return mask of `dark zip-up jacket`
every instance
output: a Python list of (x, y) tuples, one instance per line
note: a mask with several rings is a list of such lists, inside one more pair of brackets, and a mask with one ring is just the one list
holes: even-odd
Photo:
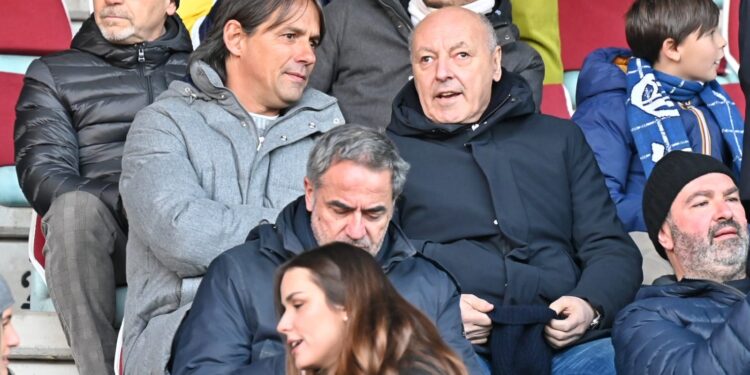
[(703, 280), (686, 280), (668, 285), (658, 285), (643, 287), (637, 295), (636, 301), (625, 308), (618, 314), (613, 331), (617, 372), (622, 375), (677, 374), (691, 375), (734, 374), (750, 374), (750, 302), (747, 293), (750, 288), (750, 280), (746, 279), (725, 284)]
[(603, 314), (600, 329), (589, 331), (587, 339), (606, 334), (617, 312), (632, 300), (642, 281), (640, 252), (623, 229), (591, 151), (578, 127), (570, 121), (535, 113), (528, 84), (518, 76), (504, 70), (501, 80), (493, 84), (491, 101), (477, 124), (435, 124), (424, 116), (413, 82), (407, 84), (394, 102), (393, 119), (387, 131), (411, 169), (398, 205), (400, 224), (409, 238), (420, 241), (417, 247), (427, 256), (435, 259), (457, 278), (463, 292), (508, 305), (547, 305), (564, 295), (580, 297), (588, 301)]
[[(412, 75), (408, 43), (413, 27), (407, 8), (409, 0), (346, 0), (332, 2), (324, 8), (326, 19), (326, 36), (316, 51), (317, 63), (310, 80), (311, 87), (337, 97), (346, 121), (384, 129), (390, 121), (392, 100)], [(542, 84), (544, 76), (544, 64), (539, 54), (530, 46), (519, 39), (519, 32), (511, 19), (511, 6), (508, 0), (497, 0), (494, 11), (487, 15), (495, 30), (498, 42), (502, 49), (502, 65), (505, 69), (521, 74), (531, 86), (537, 109), (541, 100)]]
[[(281, 212), (274, 225), (266, 224), (256, 227), (250, 235), (247, 243), (226, 251), (212, 262), (198, 290), (190, 311), (182, 323), (174, 339), (172, 375), (197, 374), (284, 374), (284, 362), (285, 346), (276, 330), (278, 315), (274, 308), (273, 285), (275, 271), (281, 264), (304, 251), (317, 247), (310, 225), (310, 215), (305, 206), (304, 197), (300, 197)], [(472, 374), (482, 374), (479, 363), (468, 341), (464, 338), (459, 306), (459, 295), (453, 279), (437, 265), (418, 254), (397, 226), (391, 224), (376, 259), (391, 282), (401, 295), (431, 319), (448, 345), (461, 356)]]
[(38, 214), (44, 215), (55, 198), (67, 192), (78, 190), (86, 191), (100, 198), (116, 215), (122, 224), (126, 221), (120, 209), (118, 186), (124, 142), (132, 121), (138, 111), (154, 101), (155, 97), (167, 88), (170, 82), (185, 75), (188, 56), (192, 49), (188, 33), (177, 16), (167, 17), (165, 34), (155, 41), (131, 45), (113, 44), (104, 39), (92, 16), (83, 25), (73, 40), (70, 50), (40, 58), (30, 65), (16, 109), (15, 137), (16, 165), (21, 189)]

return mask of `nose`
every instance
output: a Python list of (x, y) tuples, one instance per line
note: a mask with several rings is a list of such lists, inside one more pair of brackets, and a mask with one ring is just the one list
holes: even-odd
[(449, 63), (448, 59), (437, 59), (436, 74), (436, 79), (440, 81), (444, 81), (449, 79), (453, 77), (452, 70)]
[(308, 65), (314, 64), (316, 61), (315, 51), (313, 47), (310, 42), (305, 40), (301, 40), (300, 45), (297, 52), (296, 61), (301, 64)]
[(288, 311), (286, 311), (285, 311), (278, 323), (276, 328), (279, 333), (285, 334), (291, 330), (291, 320), (292, 320)]
[(361, 212), (356, 212), (352, 214), (346, 227), (346, 234), (350, 239), (354, 240), (358, 240), (364, 237), (366, 232)]
[(4, 335), (4, 339), (6, 343), (7, 347), (12, 348), (19, 346), (20, 342), (20, 339), (13, 325), (9, 323), (5, 328), (3, 335)]
[(716, 43), (718, 47), (718, 48), (723, 49), (727, 44), (727, 42), (725, 38), (718, 32), (715, 33), (716, 37)]
[(729, 220), (733, 218), (734, 214), (730, 205), (725, 200), (721, 199), (716, 205), (715, 213), (714, 216), (714, 220), (718, 222), (725, 221)]

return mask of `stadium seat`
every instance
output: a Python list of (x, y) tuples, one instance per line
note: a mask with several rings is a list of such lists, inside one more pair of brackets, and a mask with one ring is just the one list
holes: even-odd
[(722, 19), (720, 22), (721, 26), (721, 31), (724, 37), (727, 41), (727, 46), (725, 49), (725, 59), (730, 69), (736, 74), (739, 70), (739, 60), (740, 56), (739, 45), (739, 14), (740, 0), (723, 0)]
[(562, 84), (548, 84), (543, 86), (541, 112), (545, 114), (566, 119), (570, 119), (572, 110), (570, 103), (570, 98), (565, 88)]
[[(627, 47), (625, 36), (625, 14), (633, 0), (600, 0), (596, 1), (584, 0), (566, 0), (559, 2), (559, 16), (561, 51), (564, 72), (564, 81), (565, 87), (571, 99), (571, 108), (575, 110), (575, 100), (577, 77), (586, 56), (596, 49), (607, 47)], [(581, 18), (585, 16), (585, 23)]]

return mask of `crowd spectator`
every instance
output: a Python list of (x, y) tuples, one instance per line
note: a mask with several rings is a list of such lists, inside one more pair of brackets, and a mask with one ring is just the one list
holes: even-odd
[(17, 347), (20, 343), (20, 339), (12, 323), (12, 317), (13, 313), (12, 308), (14, 301), (9, 287), (4, 279), (0, 275), (0, 319), (2, 320), (0, 323), (0, 375), (5, 375), (12, 374), (9, 368), (9, 359), (10, 349)]
[(311, 79), (311, 86), (339, 98), (341, 107), (347, 121), (385, 128), (390, 121), (392, 100), (401, 88), (412, 77), (408, 41), (415, 26), (429, 13), (444, 6), (459, 5), (485, 16), (490, 20), (502, 48), (502, 65), (506, 69), (520, 74), (528, 81), (537, 109), (541, 102), (542, 83), (544, 76), (544, 65), (538, 53), (524, 42), (519, 41), (518, 29), (512, 22), (510, 1), (506, 0), (384, 0), (380, 1), (360, 0), (332, 1), (324, 10), (330, 37), (323, 41), (317, 52), (319, 63)]
[(16, 167), (21, 188), (36, 212), (42, 216), (42, 228), (45, 239), (46, 281), (53, 304), (60, 320), (79, 372), (83, 374), (112, 374), (117, 334), (116, 327), (115, 287), (126, 284), (125, 267), (128, 220), (122, 205), (118, 187), (124, 143), (135, 114), (150, 103), (174, 80), (184, 76), (191, 47), (189, 36), (175, 13), (179, 1), (149, 0), (93, 0), (94, 12), (75, 36), (69, 50), (37, 59), (29, 67), (16, 109), (15, 139)]
[(660, 278), (655, 285), (643, 287), (638, 293), (635, 302), (628, 306), (618, 315), (613, 332), (618, 374), (750, 374), (750, 302), (749, 298), (750, 282), (745, 274), (748, 251), (748, 227), (735, 179), (736, 174), (715, 158), (697, 153), (675, 151), (668, 154), (656, 164), (645, 186), (643, 197), (643, 212), (649, 236), (661, 256), (668, 259), (674, 270), (674, 276)]
[[(509, 373), (549, 373), (551, 361), (552, 373), (601, 374), (614, 372), (614, 353), (608, 334), (616, 313), (632, 300), (642, 280), (640, 254), (618, 220), (595, 160), (579, 128), (569, 121), (536, 113), (528, 84), (520, 76), (501, 69), (501, 54), (487, 19), (464, 9), (454, 7), (431, 13), (416, 27), (411, 45), (414, 80), (406, 85), (393, 102), (393, 118), (387, 131), (412, 169), (398, 205), (398, 220), (408, 237), (418, 242), (418, 249), (447, 268), (457, 279), (462, 289), (462, 313), (466, 334), (478, 351), (493, 360), (510, 357)], [(518, 314), (501, 314), (508, 308), (524, 306), (535, 313), (537, 329), (529, 329), (526, 341), (504, 339)], [(545, 340), (556, 352), (546, 354)], [(503, 364), (492, 363), (494, 373)]]
[(719, 83), (715, 80), (726, 42), (718, 29), (719, 10), (712, 0), (636, 0), (626, 15), (626, 37), (631, 50), (608, 48), (594, 51), (585, 61), (579, 78), (577, 92), (577, 109), (572, 119), (580, 126), (593, 150), (625, 229), (630, 232), (646, 230), (641, 207), (643, 187), (656, 161), (673, 150), (691, 151), (713, 156), (731, 167), (735, 174), (739, 175), (742, 155), (743, 121), (739, 111)]
[(544, 63), (544, 84), (562, 84), (564, 76), (561, 46), (559, 14), (559, 0), (524, 0), (515, 2), (512, 10), (514, 23), (518, 26), (521, 39), (538, 51)]
[(281, 266), (277, 272), (274, 290), (277, 310), (282, 313), (277, 328), (287, 343), (287, 374), (301, 375), (311, 373), (351, 375), (356, 374), (405, 374), (462, 375), (467, 373), (462, 361), (444, 342), (432, 322), (399, 294), (385, 276), (380, 266), (371, 255), (357, 247), (343, 243), (334, 243), (301, 254)]
[(408, 167), (397, 153), (393, 144), (377, 131), (363, 126), (347, 125), (328, 132), (321, 138), (311, 153), (308, 161), (304, 195), (283, 210), (274, 224), (259, 225), (250, 235), (247, 243), (227, 251), (213, 261), (198, 291), (189, 313), (180, 327), (174, 342), (174, 359), (171, 374), (208, 373), (284, 374), (285, 345), (276, 330), (278, 316), (274, 309), (274, 272), (281, 264), (298, 254), (332, 242), (344, 242), (358, 247), (372, 255), (401, 295), (431, 319), (437, 326), (443, 339), (461, 356), (473, 374), (481, 374), (478, 361), (469, 343), (463, 336), (457, 287), (450, 276), (432, 262), (419, 255), (400, 229), (390, 221), (394, 211), (394, 201), (402, 190)]
[(120, 187), (131, 225), (128, 243), (128, 289), (124, 322), (124, 366), (126, 374), (165, 373), (175, 332), (189, 308), (199, 284), (211, 261), (223, 251), (244, 242), (253, 227), (264, 222), (273, 222), (281, 209), (301, 194), (306, 159), (316, 137), (344, 122), (335, 99), (305, 86), (315, 63), (314, 49), (323, 36), (324, 29), (321, 9), (314, 0), (237, 0), (222, 2), (212, 31), (190, 58), (188, 79), (174, 83), (157, 101), (136, 115), (125, 147)]

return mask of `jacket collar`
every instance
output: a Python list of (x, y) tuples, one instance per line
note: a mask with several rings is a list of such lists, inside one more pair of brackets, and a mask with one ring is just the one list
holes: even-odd
[(741, 280), (724, 284), (717, 282), (707, 280), (685, 279), (677, 282), (673, 275), (671, 279), (674, 283), (667, 283), (669, 276), (665, 276), (658, 279), (659, 285), (646, 286), (640, 289), (635, 300), (650, 298), (667, 297), (689, 298), (692, 297), (708, 297), (719, 302), (729, 305), (734, 303), (739, 300), (744, 299), (750, 286), (750, 280)]
[[(72, 42), (71, 47), (100, 57), (112, 65), (123, 68), (134, 68), (140, 63), (144, 63), (145, 68), (152, 69), (165, 63), (168, 58), (177, 52), (189, 53), (193, 50), (188, 33), (177, 15), (167, 17), (165, 25), (166, 30), (164, 35), (152, 42), (148, 42), (131, 45), (120, 45), (111, 43), (104, 38), (94, 20), (94, 15), (91, 15), (82, 25), (80, 30), (75, 36)], [(139, 50), (143, 52), (143, 61), (139, 61)]]
[[(312, 218), (306, 208), (304, 195), (285, 207), (279, 215), (274, 225), (267, 224), (254, 229), (251, 233), (249, 240), (260, 240), (260, 250), (272, 257), (286, 260), (305, 251), (310, 250), (319, 246), (314, 237), (310, 223)], [(400, 228), (391, 222), (380, 250), (375, 258), (385, 272), (389, 271), (397, 264), (405, 259), (415, 256), (417, 252)]]
[[(467, 128), (468, 124), (440, 124), (433, 122), (426, 117), (421, 107), (413, 79), (405, 85), (394, 100), (391, 122), (389, 126), (389, 130), (400, 136), (411, 137), (441, 139), (452, 138)], [(478, 126), (472, 138), (484, 133), (493, 126), (500, 126), (503, 120), (534, 113), (535, 109), (531, 91), (524, 79), (517, 75), (503, 69), (502, 77), (499, 82), (493, 82), (490, 103), (478, 122), (474, 125)]]

